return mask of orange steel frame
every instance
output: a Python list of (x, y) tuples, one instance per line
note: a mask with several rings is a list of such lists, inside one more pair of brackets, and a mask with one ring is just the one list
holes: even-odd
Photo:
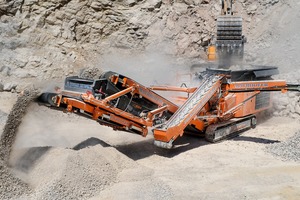
[[(95, 120), (102, 119), (106, 119), (119, 125), (119, 128), (126, 130), (131, 129), (137, 130), (139, 132), (144, 136), (146, 136), (148, 132), (148, 127), (153, 127), (153, 122), (154, 116), (158, 115), (166, 111), (173, 113), (177, 112), (178, 106), (155, 93), (151, 90), (175, 91), (193, 93), (197, 88), (184, 88), (157, 86), (149, 88), (143, 86), (128, 78), (121, 78), (113, 75), (111, 78), (111, 82), (115, 84), (122, 83), (124, 89), (119, 92), (100, 100), (95, 98), (91, 93), (79, 94), (75, 92), (67, 91), (62, 91), (56, 98), (56, 103), (58, 107), (62, 104), (67, 105), (67, 110), (71, 112), (74, 108), (79, 109), (90, 115)], [(260, 93), (260, 91), (287, 91), (287, 85), (285, 81), (250, 81), (226, 83), (220, 83), (220, 86), (218, 90), (204, 106), (198, 114), (197, 112), (188, 124), (202, 132), (204, 131), (208, 125), (223, 121), (228, 120), (234, 117), (243, 117), (266, 109), (269, 107), (266, 107), (255, 111), (255, 101), (256, 95)], [(139, 117), (125, 111), (117, 108), (109, 104), (110, 101), (128, 93), (136, 94), (157, 104), (158, 108), (149, 112), (147, 116), (143, 117)], [(167, 132), (155, 131), (153, 136), (157, 140), (167, 142), (171, 139), (175, 139), (183, 134), (183, 131), (186, 126), (185, 124), (184, 127), (180, 127), (176, 130), (171, 130)], [(80, 96), (82, 100), (78, 100), (70, 97), (64, 96), (64, 94)], [(215, 109), (212, 109), (211, 105), (215, 105)]]
[[(120, 81), (125, 89), (119, 92), (105, 98), (101, 100), (97, 99), (93, 96), (91, 92), (80, 94), (78, 92), (66, 91), (64, 90), (60, 92), (60, 95), (56, 96), (55, 102), (58, 108), (62, 104), (67, 105), (67, 111), (71, 112), (75, 109), (79, 109), (92, 116), (92, 119), (97, 120), (100, 118), (107, 118), (110, 122), (114, 122), (118, 124), (119, 128), (124, 130), (133, 129), (138, 131), (145, 137), (148, 133), (148, 127), (153, 127), (153, 122), (154, 116), (168, 110), (169, 112), (174, 113), (178, 108), (178, 106), (167, 100), (163, 98), (149, 89), (143, 86), (128, 78), (122, 79), (116, 76), (112, 76), (110, 81), (116, 84)], [(131, 93), (131, 95), (137, 94), (153, 102), (158, 105), (158, 108), (150, 111), (146, 117), (138, 117), (130, 113), (115, 107), (109, 104), (109, 102), (122, 96), (128, 93)], [(83, 100), (78, 100), (71, 97), (63, 96), (65, 95), (79, 97)]]
[[(276, 80), (271, 80), (269, 81), (249, 81), (239, 82), (225, 83), (220, 86), (222, 96), (218, 99), (217, 92), (195, 117), (191, 122), (190, 125), (192, 125), (201, 132), (205, 131), (207, 126), (221, 121), (225, 121), (234, 118), (241, 118), (249, 115), (258, 113), (271, 107), (271, 103), (264, 107), (260, 109), (255, 109), (255, 105), (256, 97), (261, 91), (278, 91), (287, 92), (287, 86), (286, 81)], [(159, 141), (168, 142), (172, 139), (174, 141), (177, 137), (183, 135), (181, 130), (185, 127), (177, 127), (172, 130), (154, 130), (154, 138)], [(210, 105), (216, 104), (216, 110), (211, 110)], [(202, 117), (206, 119), (206, 121), (200, 120)]]

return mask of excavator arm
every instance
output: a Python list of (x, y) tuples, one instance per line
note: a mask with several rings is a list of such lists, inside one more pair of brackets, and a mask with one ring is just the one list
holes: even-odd
[(233, 0), (222, 0), (222, 3), (221, 1), (222, 6), (221, 15), (233, 15), (233, 4), (236, 2)]

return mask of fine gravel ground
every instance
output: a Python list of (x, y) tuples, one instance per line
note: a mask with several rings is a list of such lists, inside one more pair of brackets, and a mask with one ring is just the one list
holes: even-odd
[[(94, 121), (74, 114), (65, 113), (33, 103), (30, 107), (30, 112), (24, 117), (15, 143), (10, 162), (19, 177), (30, 185), (33, 191), (20, 197), (27, 199), (53, 199), (53, 195), (57, 199), (187, 199), (198, 199), (202, 197), (206, 199), (283, 199), (299, 197), (300, 171), (299, 164), (289, 161), (283, 161), (265, 150), (268, 146), (282, 143), (294, 135), (300, 128), (299, 122), (286, 117), (263, 118), (255, 129), (251, 129), (240, 136), (234, 139), (215, 144), (208, 143), (202, 138), (187, 136), (177, 139), (175, 149), (167, 150), (156, 148), (153, 144), (153, 139), (151, 135), (145, 138), (138, 135), (117, 131), (101, 126)], [(273, 124), (277, 125), (275, 130)], [(35, 125), (31, 125), (34, 120)]]
[(285, 141), (278, 143), (270, 144), (270, 145), (266, 147), (267, 151), (273, 154), (274, 155), (279, 157), (285, 161), (295, 161), (299, 162), (300, 160), (300, 131), (298, 131), (294, 136)]

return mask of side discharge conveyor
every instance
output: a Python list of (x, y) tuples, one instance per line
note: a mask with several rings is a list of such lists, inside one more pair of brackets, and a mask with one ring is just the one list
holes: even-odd
[(158, 129), (154, 129), (154, 136), (155, 140), (154, 144), (159, 147), (170, 149), (173, 145), (173, 141), (179, 136), (182, 136), (184, 130), (191, 122), (204, 106), (208, 102), (221, 86), (221, 82), (222, 76), (217, 76), (211, 75), (207, 77), (193, 94), (172, 116), (169, 120)]

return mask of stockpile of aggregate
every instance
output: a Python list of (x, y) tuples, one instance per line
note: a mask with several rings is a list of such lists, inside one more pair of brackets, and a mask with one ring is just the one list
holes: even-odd
[(31, 199), (87, 199), (99, 194), (103, 190), (117, 181), (117, 176), (120, 171), (125, 168), (134, 167), (134, 163), (131, 162), (130, 159), (126, 158), (114, 148), (110, 147), (103, 147), (100, 145), (96, 145), (96, 146), (83, 148), (77, 151), (71, 149), (57, 148), (51, 149), (36, 165), (31, 171), (29, 175), (30, 177), (30, 181), (35, 188), (33, 193), (28, 197)]
[(280, 157), (282, 160), (287, 161), (300, 161), (300, 150), (299, 152), (300, 146), (300, 131), (298, 131), (294, 136), (283, 142), (278, 143), (274, 143), (267, 146), (267, 151), (276, 156)]

